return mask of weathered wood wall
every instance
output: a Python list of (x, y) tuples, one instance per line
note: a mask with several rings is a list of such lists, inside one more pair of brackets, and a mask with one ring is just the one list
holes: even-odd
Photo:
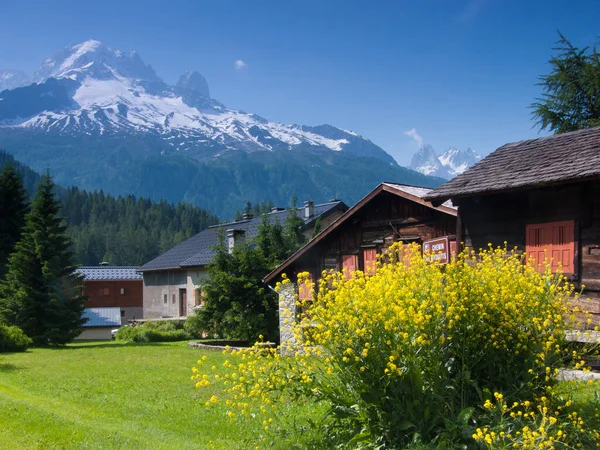
[(587, 182), (583, 183), (471, 197), (457, 201), (463, 228), (463, 238), (466, 246), (475, 250), (487, 247), (489, 242), (494, 246), (503, 246), (505, 241), (509, 248), (517, 247), (518, 251), (524, 252), (526, 224), (541, 223), (554, 221), (575, 220), (575, 273), (573, 280), (578, 287), (585, 286), (584, 296), (592, 298), (593, 302), (581, 301), (582, 305), (596, 314), (600, 314), (600, 182)]
[(319, 278), (322, 271), (330, 269), (341, 270), (341, 255), (355, 254), (358, 258), (358, 268), (364, 270), (363, 250), (367, 248), (375, 248), (379, 251), (399, 241), (420, 243), (425, 240), (442, 236), (454, 236), (456, 231), (456, 217), (419, 204), (387, 192), (381, 192), (348, 220), (295, 262), (288, 275), (294, 277), (298, 272), (309, 271), (315, 280)]

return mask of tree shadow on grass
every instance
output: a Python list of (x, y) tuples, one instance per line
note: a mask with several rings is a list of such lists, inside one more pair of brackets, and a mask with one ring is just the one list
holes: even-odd
[(10, 363), (4, 363), (0, 362), (0, 373), (8, 373), (23, 370), (23, 367), (18, 366)]
[[(154, 347), (167, 346), (176, 342), (159, 342), (139, 343), (128, 341), (119, 341), (101, 340), (93, 341), (75, 341), (66, 345), (32, 347), (32, 349), (38, 348), (41, 349), (55, 351), (63, 351), (67, 350), (74, 351), (84, 351), (88, 349), (110, 348), (115, 349), (126, 347)], [(187, 344), (188, 340), (184, 341), (180, 341)]]
[(80, 350), (84, 351), (88, 349), (110, 348), (115, 349), (126, 347), (156, 347), (167, 346), (173, 342), (161, 342), (139, 343), (128, 341), (105, 341), (88, 341), (84, 342), (78, 341), (72, 343), (65, 346), (47, 347), (47, 349), (56, 350)]

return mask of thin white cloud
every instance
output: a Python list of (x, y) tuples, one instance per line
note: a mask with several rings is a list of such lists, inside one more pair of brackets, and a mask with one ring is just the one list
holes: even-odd
[(234, 62), (234, 66), (235, 70), (242, 70), (248, 67), (247, 63), (240, 59)]
[(422, 147), (424, 142), (422, 137), (420, 136), (415, 128), (405, 131), (404, 134), (408, 136), (420, 147)]

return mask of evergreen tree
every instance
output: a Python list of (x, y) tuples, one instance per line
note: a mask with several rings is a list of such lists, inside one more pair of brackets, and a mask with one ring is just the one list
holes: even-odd
[(286, 248), (287, 256), (291, 256), (296, 250), (306, 243), (306, 239), (302, 232), (304, 222), (298, 214), (297, 203), (297, 199), (294, 195), (291, 200), (291, 205), (288, 209), (288, 215), (284, 223), (284, 236), (286, 243)]
[(255, 239), (257, 246), (260, 250), (265, 258), (269, 267), (269, 271), (273, 269), (284, 260), (288, 257), (288, 253), (287, 249), (288, 245), (286, 242), (282, 225), (277, 220), (270, 220), (270, 218), (267, 214), (263, 214), (256, 238)]
[(595, 46), (591, 50), (587, 47), (581, 49), (575, 46), (559, 32), (558, 47), (553, 50), (558, 51), (558, 55), (551, 58), (550, 63), (553, 69), (549, 74), (541, 76), (539, 84), (543, 90), (542, 97), (537, 99), (531, 106), (533, 110), (533, 115), (541, 129), (548, 129), (556, 133), (562, 133), (590, 127), (600, 126), (600, 56)]
[(0, 286), (0, 320), (9, 325), (15, 325), (21, 328), (33, 341), (35, 345), (64, 344), (73, 340), (81, 331), (81, 326), (86, 322), (82, 317), (85, 299), (81, 296), (82, 279), (74, 273), (75, 268), (72, 262), (71, 244), (65, 232), (66, 228), (59, 214), (60, 206), (53, 191), (54, 184), (48, 173), (42, 179), (28, 214), (22, 236), (9, 260), (7, 276)]
[(28, 208), (27, 199), (27, 194), (20, 177), (11, 163), (5, 165), (0, 174), (0, 280), (4, 277), (9, 256), (13, 251), (16, 244), (19, 240), (25, 223), (25, 217)]
[(269, 266), (261, 248), (250, 243), (242, 243), (229, 253), (224, 241), (222, 234), (215, 255), (208, 267), (209, 276), (203, 289), (205, 303), (202, 309), (197, 312), (198, 325), (210, 334), (224, 338), (255, 342), (261, 334), (266, 339), (274, 342), (278, 337), (277, 316), (277, 297), (262, 284), (262, 277), (269, 272)]
[(208, 266), (208, 276), (203, 286), (204, 307), (197, 312), (195, 321), (200, 329), (209, 333), (223, 338), (245, 340), (253, 342), (262, 334), (264, 338), (273, 342), (278, 341), (277, 306), (277, 296), (262, 284), (263, 277), (299, 248), (305, 241), (302, 231), (304, 223), (297, 213), (296, 201), (293, 197), (287, 218), (282, 225), (277, 219), (264, 214), (257, 234), (253, 241), (238, 244), (230, 254), (221, 233), (219, 243), (215, 249), (216, 253), (212, 261)]

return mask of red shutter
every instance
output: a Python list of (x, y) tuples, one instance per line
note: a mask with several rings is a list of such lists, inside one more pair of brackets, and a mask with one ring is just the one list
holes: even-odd
[(357, 255), (342, 255), (342, 266), (344, 271), (345, 277), (347, 280), (352, 278), (353, 274), (357, 269)]
[(560, 264), (563, 274), (574, 274), (574, 255), (575, 251), (574, 240), (574, 221), (550, 222), (549, 223), (528, 225), (526, 228), (526, 255), (527, 261), (535, 260), (537, 267), (540, 272), (544, 272), (546, 259), (551, 260), (551, 270), (554, 272), (558, 270)]
[(456, 258), (456, 250), (457, 246), (456, 245), (456, 241), (450, 241), (449, 244), (450, 255), (450, 259), (452, 260)]
[(574, 221), (565, 221), (563, 222), (556, 222), (551, 224), (551, 247), (552, 269), (553, 272), (560, 269), (565, 274), (574, 274)]
[(299, 284), (298, 289), (298, 296), (299, 300), (311, 300), (312, 298), (312, 291), (311, 287), (312, 283), (312, 274), (309, 274), (308, 279)]
[(377, 268), (377, 254), (376, 249), (363, 249), (364, 269), (364, 274), (370, 276), (375, 275)]
[(551, 257), (547, 254), (549, 243), (548, 234), (549, 228), (549, 224), (536, 224), (534, 225), (527, 225), (526, 230), (526, 256), (527, 262), (531, 262), (535, 261), (536, 266), (538, 271), (543, 272), (544, 270), (544, 264), (547, 257)]

